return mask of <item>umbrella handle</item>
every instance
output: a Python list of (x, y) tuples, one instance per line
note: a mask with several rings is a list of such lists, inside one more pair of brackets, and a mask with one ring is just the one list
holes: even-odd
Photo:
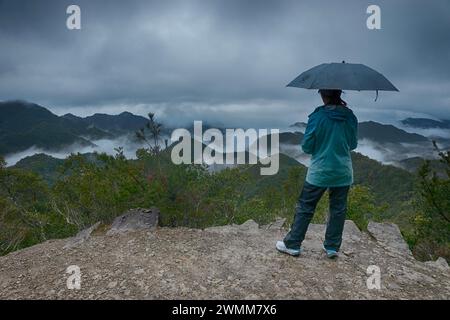
[(376, 102), (378, 98), (378, 93), (379, 93), (377, 89), (376, 91), (376, 97), (374, 101)]

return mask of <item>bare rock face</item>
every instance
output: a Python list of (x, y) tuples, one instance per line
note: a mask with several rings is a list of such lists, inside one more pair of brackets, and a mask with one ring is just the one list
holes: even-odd
[(240, 225), (234, 224), (222, 226), (210, 227), (205, 229), (206, 233), (207, 232), (226, 234), (230, 233), (233, 234), (244, 233), (249, 234), (253, 234), (258, 233), (259, 229), (259, 225), (253, 220), (247, 220), (247, 221)]
[(444, 258), (440, 257), (435, 261), (436, 264), (445, 270), (448, 270), (449, 268), (449, 266), (447, 262)]
[(449, 271), (450, 269), (450, 268), (447, 262), (444, 258), (440, 257), (435, 261), (428, 261), (424, 263), (427, 265), (436, 268), (443, 271)]
[(412, 254), (407, 244), (403, 238), (401, 234), (400, 230), (397, 225), (390, 223), (377, 223), (371, 221), (368, 225), (367, 230), (381, 245), (392, 251), (396, 251), (412, 257)]
[(150, 230), (155, 228), (158, 226), (159, 216), (159, 209), (155, 208), (147, 209), (143, 209), (140, 208), (136, 209), (132, 209), (128, 211), (124, 214), (118, 217), (114, 220), (110, 229), (107, 233), (107, 235), (113, 235), (119, 233), (123, 233), (131, 231), (146, 230)]
[(286, 218), (282, 218), (278, 217), (279, 218), (276, 218), (274, 222), (270, 223), (267, 225), (262, 226), (263, 229), (274, 230), (280, 230), (284, 227), (286, 222)]
[(84, 242), (89, 238), (91, 234), (100, 224), (100, 222), (98, 222), (93, 225), (79, 232), (75, 237), (69, 238), (69, 239), (66, 244), (63, 248), (66, 249), (72, 248), (77, 246)]
[[(159, 228), (149, 236), (148, 228), (155, 228), (157, 221), (157, 211), (138, 209), (127, 213), (115, 222), (115, 230), (137, 230), (117, 236), (107, 236), (101, 233), (92, 234), (87, 241), (72, 250), (64, 250), (67, 239), (52, 240), (0, 257), (0, 299), (443, 299), (450, 300), (450, 272), (444, 259), (425, 263), (420, 262), (400, 251), (405, 248), (396, 227), (388, 224), (370, 224), (371, 235), (360, 231), (352, 221), (346, 221), (341, 253), (337, 259), (327, 259), (322, 248), (326, 226), (321, 224), (311, 224), (302, 246), (303, 250), (299, 258), (286, 255), (275, 250), (275, 243), (286, 235), (287, 229), (280, 228), (281, 220), (274, 228), (260, 227), (252, 219), (240, 225), (220, 226), (203, 230), (186, 228)], [(69, 290), (67, 286), (67, 266), (78, 265), (81, 271), (81, 289)], [(379, 272), (379, 286), (375, 288), (369, 285), (374, 266)]]
[(361, 241), (362, 234), (358, 227), (356, 225), (352, 220), (346, 220), (344, 226), (343, 238), (344, 240), (357, 242)]

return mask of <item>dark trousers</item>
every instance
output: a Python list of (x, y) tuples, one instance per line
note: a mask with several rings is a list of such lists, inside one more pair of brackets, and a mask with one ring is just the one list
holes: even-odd
[(324, 244), (324, 248), (339, 251), (342, 241), (342, 235), (345, 221), (347, 206), (347, 197), (350, 186), (338, 187), (332, 187), (328, 188), (315, 186), (310, 184), (305, 181), (303, 188), (298, 200), (295, 210), (295, 217), (290, 231), (284, 239), (285, 246), (292, 249), (299, 249), (304, 238), (311, 220), (313, 217), (317, 204), (325, 191), (329, 188), (329, 216), (326, 231)]

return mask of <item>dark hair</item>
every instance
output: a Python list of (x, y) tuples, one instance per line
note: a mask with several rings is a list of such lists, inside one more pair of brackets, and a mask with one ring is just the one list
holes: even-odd
[(326, 97), (329, 101), (328, 104), (333, 105), (338, 105), (347, 106), (347, 104), (341, 97), (342, 90), (334, 90), (324, 89), (320, 89), (318, 92), (320, 93), (322, 97)]

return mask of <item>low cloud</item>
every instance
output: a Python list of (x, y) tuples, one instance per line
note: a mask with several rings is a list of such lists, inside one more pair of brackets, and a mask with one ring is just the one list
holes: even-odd
[(390, 143), (382, 144), (366, 139), (362, 139), (358, 141), (358, 146), (355, 151), (367, 156), (384, 164), (392, 164), (396, 165), (399, 161), (409, 158), (416, 157), (431, 159), (437, 158), (437, 154), (435, 153), (431, 142), (419, 143), (415, 144), (409, 143), (402, 143), (394, 144)]
[(433, 138), (438, 137), (446, 139), (450, 139), (450, 129), (428, 128), (430, 129), (417, 128), (406, 126), (400, 124), (398, 127), (408, 132), (412, 133), (416, 133), (429, 138)]
[(90, 153), (95, 152), (113, 155), (117, 153), (116, 148), (122, 147), (125, 156), (130, 159), (136, 159), (136, 150), (137, 150), (146, 146), (132, 139), (128, 136), (122, 136), (113, 140), (105, 139), (90, 141), (96, 146), (82, 146), (79, 144), (74, 144), (58, 150), (47, 150), (42, 148), (38, 148), (34, 146), (23, 151), (8, 155), (5, 158), (8, 166), (12, 166), (22, 159), (29, 156), (40, 153), (43, 153), (59, 159), (64, 159), (73, 153)]
[[(431, 145), (399, 144), (382, 145), (367, 139), (358, 140), (358, 148), (354, 151), (364, 155), (374, 160), (376, 160), (384, 164), (399, 166), (399, 161), (409, 158), (418, 157), (433, 159), (437, 158), (437, 154), (433, 150)], [(285, 144), (280, 145), (281, 152), (295, 159), (302, 164), (308, 167), (310, 164), (311, 156), (302, 152), (300, 146)]]

